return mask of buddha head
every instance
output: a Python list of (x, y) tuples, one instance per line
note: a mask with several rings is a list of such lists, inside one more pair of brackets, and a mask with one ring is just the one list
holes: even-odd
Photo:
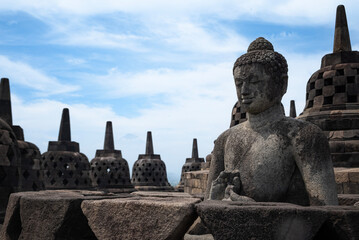
[(235, 63), (233, 68), (233, 72), (237, 93), (238, 100), (245, 111), (251, 114), (257, 114), (262, 112), (281, 102), (282, 97), (286, 92), (287, 88), (288, 74), (287, 76), (288, 68), (287, 63), (284, 57), (279, 53), (274, 51), (272, 44), (263, 37), (258, 38), (249, 45), (247, 52), (238, 58)]

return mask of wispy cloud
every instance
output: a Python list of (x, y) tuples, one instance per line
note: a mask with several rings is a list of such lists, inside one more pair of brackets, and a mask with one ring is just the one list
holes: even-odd
[(80, 89), (80, 87), (75, 85), (65, 84), (61, 83), (58, 79), (47, 75), (40, 70), (34, 68), (30, 65), (23, 62), (10, 60), (8, 57), (0, 55), (0, 71), (3, 77), (10, 78), (13, 83), (18, 84), (25, 86), (30, 89), (35, 90), (36, 93), (41, 96), (47, 96), (57, 94), (69, 93), (74, 92)]
[(156, 16), (160, 15), (173, 16), (182, 16), (187, 15), (192, 16), (209, 15), (222, 18), (231, 19), (242, 17), (256, 17), (267, 21), (280, 22), (284, 20), (288, 23), (305, 24), (318, 23), (322, 24), (332, 20), (331, 15), (337, 4), (343, 4), (353, 11), (349, 14), (355, 16), (358, 9), (359, 5), (356, 1), (346, 0), (339, 1), (335, 0), (330, 1), (324, 0), (313, 1), (305, 0), (282, 0), (278, 1), (262, 0), (245, 1), (227, 0), (222, 1), (210, 0), (185, 1), (175, 0), (171, 1), (161, 0), (145, 1), (140, 3), (132, 0), (115, 1), (107, 0), (102, 1), (92, 0), (88, 1), (82, 0), (61, 0), (49, 1), (35, 0), (30, 2), (25, 0), (15, 1), (3, 0), (1, 5), (0, 10), (26, 11), (34, 15), (42, 16), (65, 14), (84, 16), (103, 14), (107, 14), (115, 12)]
[[(132, 73), (124, 73), (115, 68), (110, 70), (106, 75), (92, 76), (92, 84), (99, 86), (109, 94), (105, 96), (113, 98), (133, 96), (151, 96), (161, 94), (165, 94), (169, 96), (177, 96), (185, 98), (189, 96), (199, 96), (224, 97), (228, 96), (228, 90), (233, 86), (232, 73), (233, 62), (213, 64), (204, 64), (196, 66), (190, 69), (181, 70), (169, 69), (152, 69), (140, 72)], [(84, 78), (89, 79), (85, 74)]]

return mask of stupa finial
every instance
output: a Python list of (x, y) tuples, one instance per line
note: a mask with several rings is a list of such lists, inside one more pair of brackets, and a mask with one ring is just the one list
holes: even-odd
[(104, 143), (104, 150), (114, 150), (114, 143), (113, 132), (112, 123), (111, 121), (107, 121), (106, 126), (105, 138)]
[(335, 29), (334, 42), (333, 53), (334, 53), (342, 51), (351, 51), (351, 45), (348, 26), (347, 21), (346, 15), (345, 8), (342, 4), (337, 7), (336, 18)]
[(152, 135), (151, 131), (148, 131), (147, 134), (146, 149), (145, 153), (146, 155), (150, 155), (154, 154), (153, 145), (152, 139)]
[(296, 101), (292, 100), (290, 102), (290, 117), (295, 118), (297, 117), (296, 111), (295, 102)]
[(198, 151), (197, 140), (195, 137), (193, 140), (192, 154), (192, 158), (197, 159), (198, 157)]
[(71, 141), (71, 134), (70, 125), (69, 110), (68, 108), (64, 108), (62, 114), (58, 139), (58, 141)]
[(7, 78), (1, 78), (0, 89), (0, 118), (2, 118), (5, 122), (11, 126), (13, 125), (12, 118), (11, 101), (10, 92), (9, 79)]

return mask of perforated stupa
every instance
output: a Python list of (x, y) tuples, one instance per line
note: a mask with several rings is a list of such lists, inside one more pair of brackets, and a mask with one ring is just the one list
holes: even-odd
[(319, 126), (324, 132), (328, 138), (334, 167), (359, 167), (359, 97), (359, 51), (352, 51), (344, 6), (340, 5), (337, 9), (333, 53), (325, 55), (322, 59), (321, 68), (312, 75), (307, 84), (306, 95), (306, 105), (304, 110), (298, 118), (304, 120), (309, 121)]
[(146, 154), (140, 154), (137, 161), (134, 163), (132, 173), (132, 183), (136, 189), (141, 190), (173, 190), (169, 183), (167, 177), (166, 167), (159, 154), (154, 154), (153, 147), (152, 139), (152, 135), (150, 131), (147, 133), (146, 150)]
[(90, 164), (87, 157), (82, 153), (79, 152), (79, 144), (71, 140), (69, 112), (68, 108), (63, 108), (58, 141), (49, 141), (48, 151), (42, 154), (42, 166), (44, 170), (44, 183), (46, 189), (85, 189), (91, 187), (90, 172)]
[(184, 187), (184, 173), (187, 172), (193, 171), (197, 171), (201, 170), (204, 163), (204, 158), (199, 158), (198, 150), (197, 139), (195, 138), (193, 139), (192, 150), (192, 157), (190, 158), (186, 158), (186, 161), (182, 168), (180, 183), (179, 182), (178, 188), (180, 189)]
[(134, 190), (130, 180), (129, 167), (127, 162), (122, 156), (121, 150), (115, 150), (114, 145), (113, 131), (112, 126), (112, 122), (108, 121), (106, 124), (106, 130), (105, 135), (104, 146), (103, 150), (97, 150), (95, 158), (91, 160), (91, 178), (94, 186), (100, 188), (114, 189), (112, 191), (130, 191)]

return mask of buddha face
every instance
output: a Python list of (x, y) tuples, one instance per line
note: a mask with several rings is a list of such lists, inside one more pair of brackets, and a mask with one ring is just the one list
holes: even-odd
[(276, 89), (277, 84), (273, 84), (273, 80), (271, 75), (267, 73), (264, 66), (258, 63), (253, 63), (234, 68), (234, 78), (236, 86), (238, 100), (246, 112), (253, 114), (257, 114), (262, 112), (266, 110), (276, 104), (280, 102), (283, 94), (283, 89)]

